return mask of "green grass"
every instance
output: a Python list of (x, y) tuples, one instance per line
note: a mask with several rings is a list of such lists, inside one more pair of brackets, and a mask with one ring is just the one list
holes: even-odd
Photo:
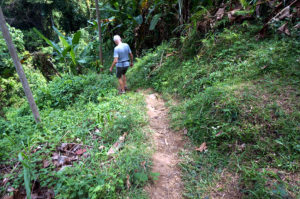
[(181, 165), (185, 184), (185, 198), (195, 198), (216, 197), (218, 193), (228, 198), (235, 196), (246, 198), (299, 198), (299, 185), (296, 179), (299, 179), (300, 152), (299, 148), (300, 132), (299, 126), (300, 122), (299, 86), (300, 76), (299, 52), (300, 42), (295, 38), (289, 38), (276, 35), (264, 40), (257, 41), (255, 35), (260, 26), (247, 24), (247, 26), (233, 26), (220, 32), (216, 32), (194, 42), (201, 43), (197, 54), (192, 58), (184, 54), (188, 49), (182, 51), (165, 42), (155, 50), (148, 53), (136, 63), (135, 67), (129, 73), (129, 78), (132, 86), (152, 87), (166, 95), (175, 97), (179, 103), (175, 106), (171, 106), (172, 127), (178, 130), (186, 128), (191, 142), (197, 147), (205, 141), (209, 150), (205, 153), (196, 152), (193, 148), (182, 155), (183, 161)]
[[(28, 165), (30, 169), (31, 183), (45, 189), (53, 189), (56, 198), (147, 198), (142, 188), (151, 176), (150, 169), (151, 162), (149, 158), (150, 150), (145, 134), (147, 121), (145, 114), (145, 104), (143, 96), (138, 93), (129, 93), (120, 96), (115, 86), (115, 78), (111, 76), (89, 74), (91, 75), (74, 77), (66, 75), (62, 78), (58, 78), (49, 83), (46, 87), (42, 87), (36, 94), (37, 101), (40, 108), (42, 123), (38, 125), (35, 124), (27, 104), (25, 104), (20, 108), (11, 108), (6, 111), (6, 120), (1, 119), (0, 151), (1, 168), (8, 168), (1, 171), (0, 182), (5, 178), (9, 179), (8, 183), (0, 189), (0, 195), (5, 195), (8, 188), (12, 187), (20, 190), (24, 190), (23, 172), (22, 167), (18, 162), (18, 153), (23, 152), (28, 159)], [(72, 162), (71, 167), (67, 167), (62, 171), (55, 165), (52, 157), (63, 143), (79, 143), (85, 146), (88, 156), (79, 156), (79, 160)], [(128, 132), (124, 145), (112, 160), (106, 153), (124, 132)], [(51, 164), (45, 168), (43, 164), (46, 160)], [(127, 187), (127, 180), (129, 176), (130, 188)], [(141, 164), (145, 160), (146, 171)], [(17, 165), (13, 172), (10, 171)], [(98, 148), (104, 146), (104, 149)]]

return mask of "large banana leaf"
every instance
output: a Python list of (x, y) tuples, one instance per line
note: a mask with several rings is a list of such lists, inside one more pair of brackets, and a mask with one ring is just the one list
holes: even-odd
[(65, 36), (61, 33), (59, 31), (56, 27), (53, 26), (54, 31), (58, 34), (60, 40), (66, 49), (67, 48), (70, 46), (70, 45), (65, 38)]
[(149, 30), (154, 30), (156, 26), (162, 15), (163, 14), (158, 14), (154, 15), (154, 16), (151, 22), (150, 21), (150, 25)]
[(54, 50), (61, 55), (62, 53), (61, 48), (56, 44), (48, 39), (41, 33), (35, 28), (33, 28), (34, 32), (36, 32), (41, 38), (45, 40), (46, 43), (52, 47), (53, 47)]
[(71, 58), (75, 66), (77, 63), (75, 53), (73, 48), (71, 48), (70, 53)]
[(77, 31), (73, 37), (72, 41), (72, 45), (77, 45), (79, 42), (81, 35), (81, 31)]

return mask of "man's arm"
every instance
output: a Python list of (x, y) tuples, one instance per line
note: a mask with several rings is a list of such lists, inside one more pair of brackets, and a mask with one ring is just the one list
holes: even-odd
[(110, 71), (111, 73), (114, 67), (118, 61), (118, 57), (114, 57), (114, 59), (110, 68)]
[(130, 61), (131, 61), (130, 65), (132, 68), (133, 64), (133, 55), (134, 54), (130, 53)]

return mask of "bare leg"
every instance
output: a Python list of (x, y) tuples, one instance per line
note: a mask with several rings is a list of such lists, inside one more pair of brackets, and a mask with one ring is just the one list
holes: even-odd
[(118, 79), (121, 91), (124, 91), (124, 86), (122, 78), (120, 78)]
[(126, 78), (125, 74), (123, 75), (122, 76), (124, 88), (124, 90), (126, 86), (127, 88), (126, 79)]

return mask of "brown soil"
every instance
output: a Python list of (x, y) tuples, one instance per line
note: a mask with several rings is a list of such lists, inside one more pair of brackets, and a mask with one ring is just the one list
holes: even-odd
[(146, 98), (147, 108), (148, 109), (147, 113), (149, 117), (150, 123), (150, 128), (152, 132), (152, 139), (155, 146), (155, 152), (152, 157), (153, 164), (152, 171), (156, 173), (161, 173), (157, 180), (147, 186), (146, 186), (145, 190), (148, 192), (151, 199), (176, 199), (182, 198), (182, 193), (183, 185), (181, 179), (181, 173), (178, 167), (179, 159), (177, 156), (178, 152), (183, 148), (184, 144), (183, 137), (180, 133), (170, 130), (169, 125), (168, 114), (168, 110), (165, 106), (163, 101), (158, 94), (150, 94), (149, 91), (145, 91), (144, 94)]

